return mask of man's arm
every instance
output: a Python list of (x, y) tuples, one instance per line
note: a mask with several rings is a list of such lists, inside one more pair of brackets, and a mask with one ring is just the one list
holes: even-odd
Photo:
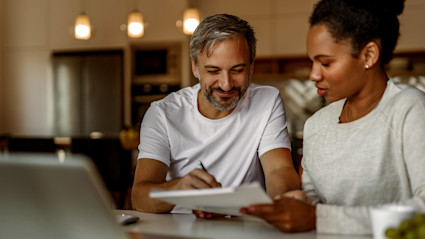
[(285, 193), (287, 191), (300, 189), (300, 182), (299, 177), (294, 168), (291, 155), (290, 150), (285, 148), (278, 148), (269, 151), (263, 154), (260, 159), (263, 168), (265, 179), (267, 194), (272, 198)]
[(203, 170), (199, 169), (195, 169), (182, 178), (166, 181), (166, 177), (168, 169), (168, 166), (159, 161), (151, 159), (139, 159), (136, 168), (132, 192), (132, 202), (133, 208), (139, 211), (155, 213), (163, 213), (171, 211), (175, 205), (153, 199), (149, 197), (149, 192), (154, 188), (170, 190), (191, 189), (221, 187), (221, 184), (216, 181), (214, 177)]

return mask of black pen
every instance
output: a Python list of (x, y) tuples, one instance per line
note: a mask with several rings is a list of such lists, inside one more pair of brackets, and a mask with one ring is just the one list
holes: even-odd
[(208, 172), (206, 168), (204, 166), (200, 160), (200, 163), (201, 169), (205, 171), (206, 172)]

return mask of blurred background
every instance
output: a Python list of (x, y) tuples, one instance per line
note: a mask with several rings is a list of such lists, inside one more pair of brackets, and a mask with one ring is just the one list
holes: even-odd
[[(285, 104), (293, 146), (294, 162), (297, 166), (302, 156), (302, 133), (304, 121), (314, 112), (325, 105), (325, 101), (317, 95), (314, 85), (308, 78), (311, 64), (306, 56), (305, 38), (308, 27), (308, 18), (316, 0), (121, 0), (0, 0), (0, 151), (59, 151), (87, 154), (94, 159), (111, 191), (117, 192), (117, 200), (122, 208), (126, 205), (122, 197), (131, 182), (131, 171), (134, 166), (140, 123), (149, 104), (178, 89), (198, 83), (191, 73), (188, 47), (190, 36), (183, 30), (185, 9), (197, 9), (189, 13), (201, 19), (215, 13), (227, 13), (236, 15), (248, 21), (254, 28), (258, 39), (257, 54), (253, 79), (255, 83), (273, 85), (279, 88)], [(394, 59), (388, 67), (390, 76), (425, 90), (425, 26), (417, 23), (425, 22), (425, 2), (421, 0), (406, 0), (404, 13), (400, 16), (401, 24), (401, 35)], [(87, 36), (75, 36), (76, 23), (86, 23), (90, 28)], [(135, 33), (128, 33), (131, 24), (130, 20), (140, 21)]]

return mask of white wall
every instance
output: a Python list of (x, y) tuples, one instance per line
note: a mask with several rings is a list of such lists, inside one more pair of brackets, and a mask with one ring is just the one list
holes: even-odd
[[(124, 32), (120, 30), (120, 26), (126, 23), (127, 14), (133, 9), (133, 0), (86, 0), (86, 12), (91, 18), (94, 29), (93, 38), (87, 41), (80, 41), (73, 38), (72, 29), (75, 17), (81, 12), (81, 1), (73, 0), (0, 0), (0, 47), (0, 133), (7, 132), (16, 135), (52, 135), (52, 79), (50, 65), (50, 58), (53, 51), (118, 48), (126, 51), (124, 59), (128, 63), (129, 45), (136, 44), (177, 41), (187, 44), (188, 40), (175, 25), (176, 20), (181, 18), (184, 9), (188, 4), (188, 0), (137, 0), (138, 8), (143, 14), (148, 25), (144, 37), (139, 40), (129, 40)], [(308, 27), (308, 17), (316, 0), (196, 0), (192, 2), (200, 8), (204, 17), (216, 13), (228, 13), (237, 15), (251, 23), (256, 31), (258, 40), (258, 56), (284, 56), (305, 55), (305, 37)], [(401, 28), (402, 34), (397, 51), (425, 50), (425, 33), (423, 26), (416, 24), (425, 22), (425, 0), (407, 0), (405, 12), (401, 17)], [(130, 81), (129, 64), (126, 64), (124, 74), (126, 86), (125, 91), (128, 95)], [(189, 78), (189, 62), (183, 62), (183, 79)], [(125, 100), (126, 115), (129, 110), (129, 96)], [(184, 47), (184, 54), (189, 50)], [(183, 56), (182, 60), (188, 59)]]
[(305, 38), (308, 27), (308, 17), (314, 4), (315, 0), (248, 0), (240, 1), (218, 0), (211, 1), (205, 0), (201, 0), (200, 6), (205, 16), (220, 13), (227, 13), (236, 15), (249, 22), (253, 27), (256, 33), (258, 41), (257, 50), (258, 56), (301, 55), (305, 55)]
[[(308, 28), (308, 20), (316, 0), (242, 0), (238, 1), (222, 0), (198, 0), (205, 17), (217, 13), (227, 13), (234, 14), (248, 21), (254, 28), (257, 34), (258, 42), (258, 56), (302, 56), (306, 54), (305, 45), (305, 39)], [(400, 17), (401, 25), (401, 37), (398, 45), (395, 51), (404, 51), (425, 50), (425, 28), (417, 23), (425, 23), (425, 1), (421, 0), (406, 0), (405, 9), (403, 13)]]
[(416, 51), (418, 50), (425, 51), (425, 26), (423, 25), (425, 22), (425, 1), (421, 0), (406, 0), (404, 12), (399, 16), (401, 26), (400, 27), (401, 34), (398, 45), (395, 51)]
[[(75, 18), (82, 10), (81, 1), (69, 0), (1, 0), (3, 3), (1, 19), (2, 23), (7, 22), (1, 32), (4, 39), (0, 44), (3, 57), (0, 85), (2, 92), (0, 99), (0, 132), (6, 132), (15, 135), (30, 135), (47, 136), (52, 135), (53, 105), (52, 77), (50, 59), (53, 51), (96, 49), (123, 49), (127, 55), (123, 58), (128, 60), (129, 48), (130, 44), (142, 44), (148, 42), (154, 42), (186, 41), (186, 36), (175, 26), (187, 4), (186, 0), (142, 0), (136, 1), (137, 7), (144, 15), (147, 26), (144, 38), (135, 40), (127, 38), (125, 30), (121, 30), (121, 25), (126, 24), (127, 16), (133, 9), (133, 0), (118, 1), (114, 0), (86, 0), (86, 13), (90, 16), (94, 31), (92, 39), (85, 41), (76, 40), (73, 36), (73, 26)], [(129, 92), (130, 77), (128, 64), (126, 64), (125, 71), (126, 92)], [(127, 115), (129, 111), (129, 96), (125, 99)]]
[(3, 11), (3, 20), (9, 24), (4, 24), (3, 33), (3, 52), (4, 60), (3, 64), (4, 90), (4, 102), (5, 130), (10, 133), (14, 132), (21, 133), (30, 132), (34, 134), (50, 134), (48, 125), (49, 119), (49, 106), (48, 102), (51, 101), (48, 89), (48, 66), (49, 50), (47, 32), (48, 27), (47, 23), (49, 0), (39, 0), (35, 1), (27, 0), (14, 1), (4, 0)]
[[(1, 134), (6, 132), (3, 121), (4, 121), (4, 112), (5, 112), (3, 104), (4, 93), (3, 78), (3, 52), (4, 51), (0, 50), (0, 135)], [(2, 4), (3, 6), (3, 0), (0, 0), (0, 48), (1, 50), (3, 35), (2, 27), (4, 22), (3, 19), (3, 13), (2, 8), (3, 10)]]

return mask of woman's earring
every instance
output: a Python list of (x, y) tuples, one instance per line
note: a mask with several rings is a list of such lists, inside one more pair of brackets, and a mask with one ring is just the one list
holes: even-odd
[(366, 64), (365, 67), (366, 71), (367, 70), (370, 68), (368, 64)]

